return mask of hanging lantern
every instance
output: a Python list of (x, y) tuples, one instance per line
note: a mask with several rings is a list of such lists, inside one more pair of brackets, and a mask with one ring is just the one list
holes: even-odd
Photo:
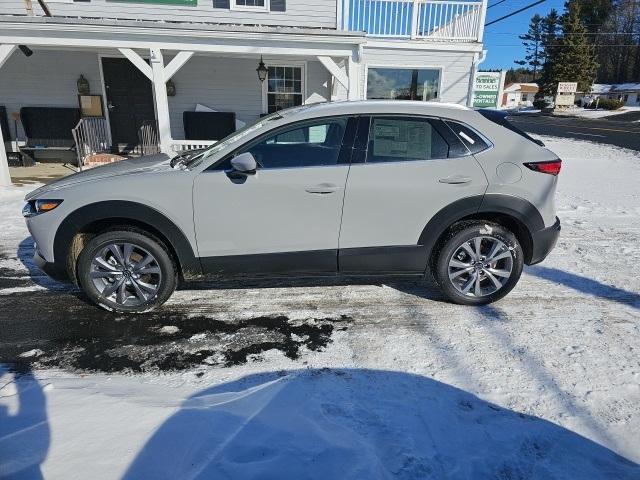
[(166, 82), (166, 84), (167, 96), (172, 97), (176, 95), (176, 87), (174, 82), (171, 79)]
[(264, 64), (262, 56), (261, 57), (260, 62), (257, 69), (256, 69), (260, 82), (263, 83), (266, 79), (268, 75), (268, 69)]
[(90, 85), (87, 79), (81, 74), (77, 81), (77, 90), (79, 95), (89, 95), (90, 93)]

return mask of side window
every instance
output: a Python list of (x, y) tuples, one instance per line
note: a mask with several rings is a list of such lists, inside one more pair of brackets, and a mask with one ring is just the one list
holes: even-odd
[(294, 127), (282, 130), (237, 153), (248, 152), (252, 153), (260, 167), (264, 169), (284, 168), (335, 165), (339, 163), (339, 156), (348, 120), (346, 116), (301, 124)]
[(473, 155), (489, 148), (489, 143), (482, 138), (476, 131), (463, 124), (454, 121), (446, 120), (446, 124), (450, 127), (459, 139)]
[(428, 119), (412, 118), (374, 117), (371, 122), (367, 157), (367, 161), (372, 163), (381, 162), (416, 161), (434, 159), (444, 159), (448, 157), (449, 146)]

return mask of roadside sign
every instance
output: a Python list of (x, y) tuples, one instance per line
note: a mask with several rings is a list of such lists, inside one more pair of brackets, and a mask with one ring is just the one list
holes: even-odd
[(473, 98), (473, 107), (482, 108), (498, 108), (500, 104), (500, 94), (502, 90), (502, 85), (504, 76), (504, 72), (477, 72), (474, 77)]
[(577, 82), (559, 82), (558, 84), (558, 88), (557, 93), (576, 93), (577, 91)]

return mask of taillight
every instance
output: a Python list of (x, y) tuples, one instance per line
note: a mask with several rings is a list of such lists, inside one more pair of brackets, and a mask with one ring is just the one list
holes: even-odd
[(560, 173), (561, 169), (562, 161), (559, 159), (556, 160), (539, 162), (532, 162), (524, 163), (525, 166), (530, 169), (537, 172), (544, 173), (556, 176)]

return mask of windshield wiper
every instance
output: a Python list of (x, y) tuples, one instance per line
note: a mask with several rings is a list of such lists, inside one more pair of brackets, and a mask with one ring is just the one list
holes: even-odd
[(170, 167), (173, 168), (179, 163), (182, 163), (186, 156), (186, 152), (184, 152), (177, 155), (170, 160)]

